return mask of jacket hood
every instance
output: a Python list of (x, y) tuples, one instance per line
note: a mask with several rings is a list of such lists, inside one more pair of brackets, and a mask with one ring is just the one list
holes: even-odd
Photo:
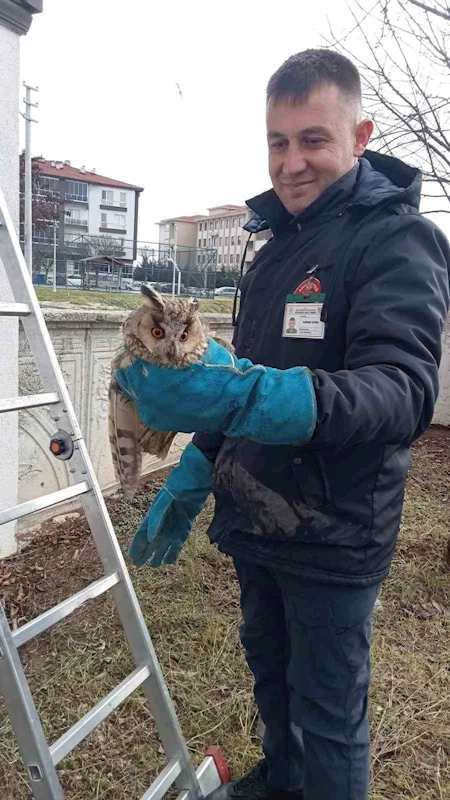
[(275, 234), (285, 229), (292, 229), (293, 225), (306, 222), (315, 218), (322, 222), (339, 215), (350, 206), (367, 208), (395, 203), (403, 203), (419, 209), (422, 181), (421, 171), (409, 166), (396, 158), (367, 150), (356, 166), (329, 187), (312, 203), (296, 217), (292, 216), (283, 205), (273, 189), (247, 201), (247, 206), (256, 214), (243, 228), (252, 234), (270, 228)]

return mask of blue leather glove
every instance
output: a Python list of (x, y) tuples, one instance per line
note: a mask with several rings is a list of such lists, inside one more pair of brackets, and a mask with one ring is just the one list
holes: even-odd
[(129, 366), (117, 371), (116, 377), (123, 391), (134, 403), (144, 424), (155, 430), (206, 433), (221, 432), (230, 437), (243, 437), (264, 444), (300, 446), (310, 440), (315, 428), (317, 415), (315, 394), (310, 371), (305, 366), (282, 370), (253, 364), (247, 359), (238, 359), (214, 340), (210, 339), (208, 350), (202, 359), (188, 367), (178, 369), (159, 367), (138, 359)]
[(146, 563), (153, 568), (165, 564), (174, 564), (190, 532), (196, 517), (202, 509), (211, 490), (211, 484), (213, 465), (194, 444), (190, 443), (186, 447), (178, 465), (173, 469), (164, 486), (156, 495), (150, 508), (139, 527), (130, 546), (129, 555), (134, 564), (140, 566)]

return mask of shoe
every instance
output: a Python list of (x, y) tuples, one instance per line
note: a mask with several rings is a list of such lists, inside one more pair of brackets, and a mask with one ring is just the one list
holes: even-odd
[(260, 761), (241, 777), (233, 782), (223, 784), (207, 796), (206, 800), (303, 800), (303, 791), (292, 792), (282, 791), (270, 785), (267, 780), (267, 766), (264, 759)]

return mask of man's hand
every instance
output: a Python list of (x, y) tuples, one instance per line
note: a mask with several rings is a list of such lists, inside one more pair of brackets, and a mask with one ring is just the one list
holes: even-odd
[(211, 480), (213, 465), (192, 442), (184, 450), (179, 464), (172, 471), (164, 487), (159, 491), (136, 533), (129, 551), (130, 558), (136, 565), (140, 566), (146, 563), (153, 568), (164, 564), (174, 564), (192, 528), (195, 518), (201, 511), (211, 490)]
[(211, 338), (208, 349), (203, 359), (186, 368), (178, 369), (159, 367), (137, 359), (130, 367), (116, 371), (116, 377), (123, 391), (138, 407), (139, 415), (146, 426), (158, 430), (184, 432), (221, 432), (230, 437), (244, 437), (264, 444), (285, 445), (301, 445), (309, 441), (314, 431), (317, 416), (315, 394), (309, 369), (302, 367), (280, 370), (253, 364), (247, 359), (238, 359)]

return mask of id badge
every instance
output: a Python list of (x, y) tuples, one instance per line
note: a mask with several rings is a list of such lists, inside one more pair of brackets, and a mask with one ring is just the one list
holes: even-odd
[(325, 324), (321, 319), (321, 315), (326, 293), (316, 293), (307, 295), (297, 294), (287, 295), (283, 323), (283, 331), (282, 336), (286, 338), (309, 339), (324, 339), (325, 333)]

